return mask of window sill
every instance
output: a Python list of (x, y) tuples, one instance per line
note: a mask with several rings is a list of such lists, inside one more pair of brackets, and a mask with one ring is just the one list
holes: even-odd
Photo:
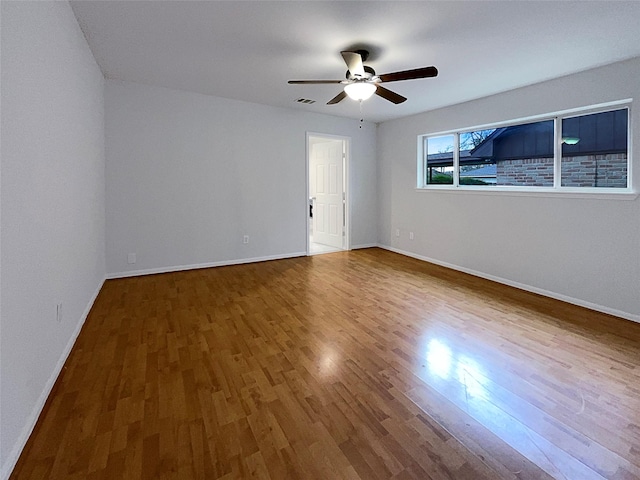
[(608, 189), (606, 191), (590, 189), (583, 189), (579, 190), (571, 189), (559, 189), (541, 188), (538, 190), (524, 189), (516, 187), (500, 187), (489, 189), (484, 187), (476, 188), (472, 187), (434, 186), (429, 187), (416, 187), (417, 192), (482, 195), (501, 196), (536, 197), (555, 198), (573, 198), (588, 199), (609, 200), (632, 201), (638, 199), (639, 193), (631, 190), (615, 191)]

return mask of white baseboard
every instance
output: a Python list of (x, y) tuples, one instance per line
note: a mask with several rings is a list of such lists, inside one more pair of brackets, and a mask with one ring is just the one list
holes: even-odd
[(94, 303), (103, 285), (105, 280), (103, 279), (98, 286), (87, 305), (80, 318), (55, 367), (35, 405), (19, 437), (8, 456), (7, 460), (0, 471), (0, 479), (7, 480), (15, 467), (20, 455), (26, 444), (32, 432), (56, 381), (70, 353)]
[(387, 250), (424, 261), (448, 268), (482, 278), (530, 292), (593, 310), (640, 323), (640, 315), (638, 315), (604, 306), (539, 288), (481, 272), (420, 255), (393, 247), (379, 244), (378, 247)]
[(294, 253), (248, 258), (221, 261), (196, 264), (172, 266), (147, 269), (123, 272), (111, 273), (107, 274), (107, 279), (113, 279), (130, 277), (174, 272), (213, 267), (226, 266), (260, 262), (264, 261), (277, 260), (297, 257), (306, 256), (308, 252), (294, 252)]

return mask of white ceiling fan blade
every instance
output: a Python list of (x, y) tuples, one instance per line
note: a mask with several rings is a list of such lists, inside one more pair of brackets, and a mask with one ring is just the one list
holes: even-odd
[(352, 77), (362, 78), (365, 76), (365, 72), (363, 64), (361, 55), (359, 53), (343, 51), (341, 54), (347, 66), (350, 73)]

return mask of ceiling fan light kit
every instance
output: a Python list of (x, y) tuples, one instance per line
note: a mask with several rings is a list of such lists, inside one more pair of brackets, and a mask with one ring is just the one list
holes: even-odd
[(346, 80), (289, 80), (288, 84), (345, 84), (343, 91), (326, 103), (330, 105), (337, 104), (347, 96), (357, 101), (366, 100), (375, 94), (395, 104), (402, 103), (408, 99), (388, 89), (382, 87), (381, 83), (434, 77), (438, 75), (438, 69), (433, 66), (384, 74), (378, 76), (372, 68), (362, 63), (368, 58), (369, 52), (365, 50), (358, 50), (354, 52), (344, 51), (341, 54), (347, 66)]
[(359, 81), (345, 85), (344, 90), (349, 97), (354, 100), (359, 101), (363, 101), (369, 99), (374, 93), (377, 89), (377, 87), (374, 83), (370, 83), (365, 81)]

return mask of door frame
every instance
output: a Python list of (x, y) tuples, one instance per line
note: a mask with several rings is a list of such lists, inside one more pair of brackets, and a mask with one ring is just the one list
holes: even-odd
[(304, 203), (305, 207), (306, 252), (307, 256), (311, 255), (309, 238), (310, 236), (309, 222), (310, 174), (310, 146), (311, 138), (324, 138), (332, 140), (338, 140), (342, 142), (344, 154), (343, 161), (343, 182), (344, 204), (344, 226), (345, 232), (342, 250), (351, 250), (350, 235), (350, 181), (349, 168), (351, 152), (351, 137), (315, 132), (306, 132), (306, 158), (305, 171), (306, 195)]

